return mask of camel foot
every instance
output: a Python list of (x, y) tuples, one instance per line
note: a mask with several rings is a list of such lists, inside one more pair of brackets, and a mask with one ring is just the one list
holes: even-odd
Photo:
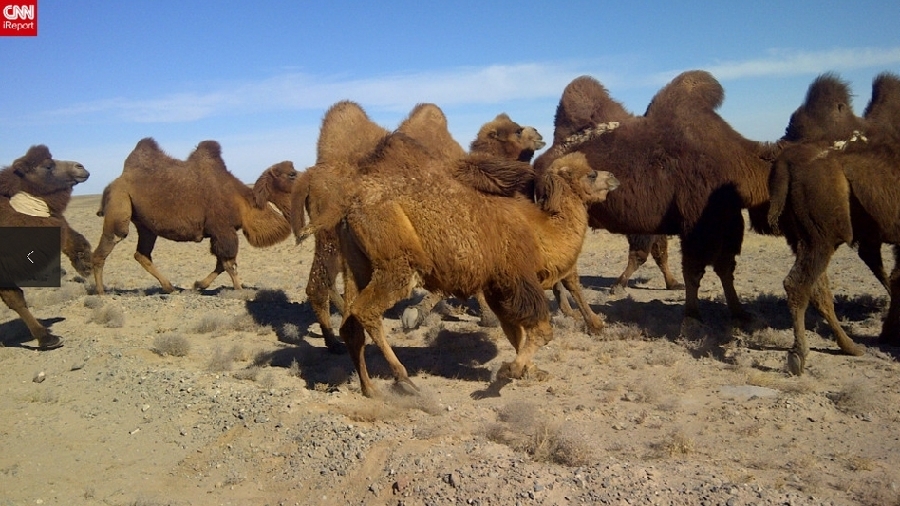
[(795, 376), (799, 376), (803, 374), (805, 366), (806, 357), (801, 355), (795, 350), (791, 350), (788, 352), (787, 363), (787, 368), (789, 373)]
[(329, 353), (337, 355), (342, 355), (347, 353), (347, 348), (344, 342), (333, 335), (326, 334), (322, 337), (324, 337), (326, 347)]
[(43, 350), (50, 350), (58, 348), (63, 346), (63, 341), (60, 337), (50, 334), (43, 338), (38, 340), (38, 349)]
[(522, 377), (525, 379), (541, 382), (548, 380), (551, 376), (549, 372), (543, 370), (538, 368), (535, 365), (531, 364), (525, 367), (524, 373)]
[(482, 310), (481, 318), (478, 323), (479, 326), (487, 328), (495, 328), (500, 326), (500, 322), (496, 316), (492, 311), (488, 311)]
[(609, 296), (622, 297), (627, 295), (626, 285), (620, 284), (615, 284), (610, 287), (609, 292)]
[(403, 329), (408, 331), (418, 328), (424, 320), (424, 314), (422, 310), (415, 306), (405, 308), (404, 310), (401, 319)]
[(393, 383), (392, 388), (393, 392), (401, 395), (410, 396), (417, 396), (420, 392), (418, 388), (407, 378), (402, 379), (398, 379)]

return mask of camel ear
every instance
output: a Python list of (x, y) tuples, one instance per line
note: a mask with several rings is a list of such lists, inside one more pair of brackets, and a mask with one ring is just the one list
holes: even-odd
[(253, 192), (256, 207), (262, 209), (266, 207), (269, 198), (272, 193), (271, 184), (272, 186), (272, 175), (270, 170), (268, 170), (254, 183)]

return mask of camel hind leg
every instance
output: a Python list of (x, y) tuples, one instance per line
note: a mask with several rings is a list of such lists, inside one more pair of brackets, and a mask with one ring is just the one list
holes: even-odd
[(102, 210), (98, 214), (104, 218), (102, 235), (96, 248), (91, 255), (91, 262), (94, 275), (95, 288), (99, 296), (104, 294), (103, 273), (105, 261), (116, 245), (128, 235), (132, 211), (131, 199), (127, 193), (118, 191), (114, 182), (108, 188)]
[(152, 260), (152, 251), (155, 245), (157, 239), (157, 235), (146, 227), (136, 224), (138, 235), (138, 242), (134, 258), (144, 269), (158, 280), (164, 293), (170, 293), (174, 291), (174, 287), (169, 281), (156, 267)]
[(811, 301), (819, 313), (825, 318), (835, 337), (836, 342), (841, 350), (848, 355), (859, 356), (865, 353), (864, 349), (852, 341), (841, 326), (836, 316), (834, 305), (834, 298), (831, 290), (826, 268), (818, 278), (813, 286), (811, 297)]
[(684, 284), (678, 281), (670, 271), (668, 259), (668, 237), (665, 235), (655, 235), (650, 248), (650, 252), (659, 269), (664, 276), (666, 288), (668, 290), (684, 290)]
[(339, 354), (346, 352), (345, 346), (336, 335), (332, 327), (330, 306), (333, 301), (343, 315), (346, 309), (344, 302), (336, 288), (336, 281), (342, 262), (341, 256), (337, 250), (337, 239), (333, 232), (323, 232), (315, 234), (315, 249), (306, 288), (307, 298), (320, 326), (327, 349), (332, 353)]
[(227, 272), (231, 279), (235, 290), (242, 290), (242, 284), (237, 271), (237, 264), (236, 259), (238, 247), (238, 242), (237, 235), (233, 230), (226, 233), (219, 234), (211, 233), (210, 246), (210, 251), (216, 258), (216, 265), (214, 270), (203, 279), (194, 283), (194, 289), (199, 290), (203, 290), (209, 287), (214, 280), (223, 272)]
[(498, 372), (498, 378), (520, 378), (527, 374), (541, 380), (548, 378), (548, 373), (537, 369), (533, 362), (533, 358), (538, 349), (553, 339), (549, 316), (549, 310), (541, 287), (537, 280), (524, 279), (505, 287), (493, 287), (485, 291), (486, 301), (499, 319), (502, 330), (516, 351), (516, 358), (511, 362), (504, 363)]
[(41, 349), (52, 349), (62, 346), (62, 339), (52, 334), (42, 325), (37, 320), (32, 314), (27, 306), (23, 291), (17, 287), (12, 288), (4, 288), (0, 289), (0, 297), (7, 306), (18, 314), (29, 330), (32, 337), (38, 341), (38, 344)]

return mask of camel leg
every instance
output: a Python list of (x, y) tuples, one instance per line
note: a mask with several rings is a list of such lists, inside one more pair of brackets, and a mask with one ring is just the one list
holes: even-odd
[(627, 288), (627, 284), (630, 278), (638, 268), (642, 266), (647, 260), (649, 253), (647, 246), (646, 236), (640, 235), (627, 235), (629, 246), (628, 257), (628, 261), (625, 269), (612, 286), (610, 290), (614, 293), (621, 293)]
[[(316, 246), (306, 288), (308, 300), (320, 326), (328, 351), (335, 354), (340, 354), (346, 352), (344, 344), (336, 335), (331, 324), (330, 302), (338, 302), (336, 286), (340, 257), (335, 250), (333, 245), (329, 248), (335, 253), (331, 255), (326, 254), (327, 246), (323, 242), (329, 239), (321, 234), (316, 234)], [(341, 298), (339, 310), (344, 314), (346, 308)], [(347, 279), (345, 275), (345, 285)]]
[[(802, 375), (809, 351), (806, 335), (805, 320), (806, 310), (813, 292), (813, 287), (825, 271), (834, 251), (814, 251), (809, 249), (808, 245), (802, 243), (797, 246), (795, 262), (783, 282), (787, 297), (787, 303), (792, 315), (794, 338), (794, 343), (788, 354), (787, 366), (790, 373), (796, 375)], [(826, 312), (830, 309), (833, 313), (833, 300), (830, 305), (819, 299), (822, 306), (819, 311)]]
[(111, 252), (115, 246), (121, 239), (117, 235), (104, 233), (101, 238), (97, 247), (94, 251), (91, 257), (96, 290), (98, 295), (104, 295), (103, 274), (103, 269), (105, 264), (105, 260)]
[[(883, 343), (893, 346), (900, 345), (900, 264), (896, 263), (890, 277), (890, 301), (888, 313), (885, 318), (879, 340)], [(895, 245), (895, 255), (899, 252)]]
[(668, 237), (664, 235), (656, 235), (651, 247), (650, 252), (656, 264), (664, 276), (666, 288), (668, 290), (684, 290), (684, 284), (678, 281), (671, 272), (669, 268), (668, 257)]
[(507, 297), (516, 296), (505, 291), (486, 293), (486, 301), (497, 316), (504, 334), (516, 350), (516, 357), (514, 361), (502, 364), (497, 377), (516, 379), (528, 374), (540, 380), (546, 379), (549, 374), (534, 367), (533, 358), (539, 348), (554, 339), (542, 287), (524, 281), (518, 288), (522, 291), (517, 296), (519, 300), (530, 298), (542, 303), (529, 310), (509, 304)]
[(339, 330), (341, 337), (346, 344), (358, 375), (362, 394), (367, 397), (371, 398), (379, 396), (378, 391), (368, 375), (364, 354), (366, 338), (365, 331), (363, 327), (355, 316), (346, 316)]
[(699, 309), (699, 289), (700, 283), (704, 275), (705, 266), (696, 262), (690, 261), (688, 257), (684, 255), (682, 265), (685, 288), (685, 318), (691, 318), (701, 322), (702, 320)]
[(596, 335), (600, 334), (604, 326), (602, 319), (595, 313), (585, 299), (577, 270), (573, 269), (571, 273), (562, 280), (562, 282), (567, 290), (572, 294), (584, 320), (589, 334)]
[(0, 289), (0, 297), (7, 306), (18, 314), (26, 325), (32, 337), (38, 341), (38, 344), (41, 349), (52, 349), (62, 346), (62, 339), (52, 334), (42, 325), (35, 318), (27, 307), (23, 291), (17, 287)]
[(858, 242), (857, 254), (890, 294), (891, 290), (890, 281), (885, 271), (881, 254), (881, 242), (863, 241)]
[(441, 293), (428, 291), (423, 298), (418, 304), (405, 308), (401, 320), (404, 330), (413, 330), (419, 327), (424, 320), (426, 315), (430, 313), (442, 301), (444, 296)]
[(109, 198), (103, 209), (103, 229), (99, 243), (91, 256), (91, 262), (94, 274), (95, 286), (98, 295), (104, 294), (103, 275), (103, 269), (106, 259), (117, 244), (128, 235), (132, 210), (132, 205), (128, 194), (117, 192), (117, 185), (113, 184), (109, 187), (110, 191)]
[(752, 316), (744, 309), (734, 286), (734, 274), (736, 266), (736, 260), (735, 255), (723, 253), (715, 261), (713, 265), (714, 271), (720, 279), (727, 305), (731, 313), (732, 319), (739, 322), (746, 323), (752, 321)]
[(475, 295), (475, 297), (481, 312), (481, 316), (478, 324), (482, 327), (493, 328), (499, 326), (499, 321), (497, 317), (490, 308), (485, 298), (483, 291), (478, 291)]
[(136, 225), (138, 232), (138, 242), (134, 258), (144, 269), (158, 280), (164, 293), (170, 293), (174, 291), (174, 288), (167, 278), (160, 273), (152, 261), (152, 251), (155, 245), (157, 239), (157, 235), (148, 229), (144, 227)]
[(864, 348), (857, 345), (850, 339), (841, 326), (836, 316), (833, 302), (834, 298), (830, 288), (830, 284), (826, 269), (819, 277), (813, 286), (811, 294), (811, 301), (813, 305), (826, 320), (835, 336), (836, 341), (839, 347), (844, 353), (855, 356), (859, 356), (865, 353)]
[(552, 290), (554, 296), (557, 301), (560, 312), (566, 316), (575, 318), (576, 313), (572, 308), (568, 299), (568, 295), (561, 280), (553, 285)]
[(225, 270), (229, 275), (231, 279), (235, 290), (242, 290), (242, 283), (239, 276), (237, 269), (237, 264), (236, 259), (232, 258), (233, 259), (226, 259), (222, 261), (223, 266)]
[(72, 229), (66, 221), (62, 229), (63, 240), (61, 246), (62, 253), (66, 255), (77, 272), (81, 275), (87, 277), (92, 272), (92, 263), (91, 258), (92, 254), (90, 244), (84, 236), (73, 229)]

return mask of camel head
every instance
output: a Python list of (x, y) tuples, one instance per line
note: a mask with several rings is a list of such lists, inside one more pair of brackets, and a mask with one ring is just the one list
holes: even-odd
[(33, 195), (47, 195), (62, 190), (69, 190), (75, 185), (88, 179), (89, 173), (80, 162), (57, 160), (52, 158), (48, 148), (44, 144), (31, 147), (24, 156), (14, 161), (11, 168), (20, 179), (22, 185), (21, 190)]
[(264, 171), (254, 184), (253, 189), (255, 204), (260, 209), (266, 206), (268, 202), (272, 202), (284, 216), (290, 216), (291, 198), (294, 183), (298, 174), (291, 161), (283, 161), (273, 165)]
[(805, 141), (831, 141), (848, 138), (856, 131), (864, 131), (865, 126), (863, 120), (855, 115), (852, 109), (849, 84), (832, 73), (826, 73), (815, 79), (808, 89), (804, 102), (791, 116), (782, 140), (794, 142)]
[(561, 212), (566, 185), (587, 206), (605, 201), (609, 192), (617, 188), (620, 183), (611, 172), (597, 171), (591, 168), (584, 154), (579, 152), (572, 152), (553, 161), (538, 183), (536, 194), (543, 209), (551, 213)]
[(470, 146), (470, 151), (491, 154), (508, 159), (529, 162), (536, 151), (542, 149), (546, 144), (541, 135), (535, 128), (528, 126), (524, 127), (513, 121), (505, 113), (501, 113), (493, 120), (482, 126), (475, 139)]

